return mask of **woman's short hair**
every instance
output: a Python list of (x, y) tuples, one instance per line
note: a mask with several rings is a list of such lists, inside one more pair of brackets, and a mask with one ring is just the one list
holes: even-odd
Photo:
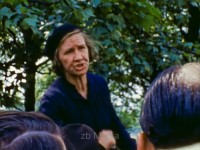
[[(97, 42), (92, 38), (88, 35), (79, 29), (77, 29), (73, 31), (66, 34), (61, 40), (58, 46), (59, 47), (67, 38), (75, 34), (80, 33), (83, 37), (85, 41), (87, 47), (89, 51), (89, 59), (91, 63), (97, 56), (98, 51), (97, 48)], [(59, 59), (58, 54), (58, 48), (55, 51), (53, 59), (53, 68), (56, 74), (60, 76), (64, 75), (64, 70), (62, 65)]]
[(188, 63), (182, 66), (174, 66), (167, 69), (162, 72), (152, 83), (146, 93), (145, 96), (140, 118), (140, 122), (142, 129), (152, 143), (157, 147), (162, 147), (160, 148), (169, 147), (173, 147), (182, 145), (186, 145), (200, 140), (200, 63)]
[(61, 137), (57, 135), (50, 133), (46, 131), (28, 131), (16, 137), (13, 141), (2, 148), (0, 149), (3, 150), (66, 150), (65, 144), (64, 143)]

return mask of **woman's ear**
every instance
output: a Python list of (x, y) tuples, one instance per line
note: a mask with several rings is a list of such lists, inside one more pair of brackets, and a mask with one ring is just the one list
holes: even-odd
[(137, 150), (155, 150), (155, 148), (153, 144), (148, 140), (147, 136), (143, 133), (139, 133), (137, 136)]

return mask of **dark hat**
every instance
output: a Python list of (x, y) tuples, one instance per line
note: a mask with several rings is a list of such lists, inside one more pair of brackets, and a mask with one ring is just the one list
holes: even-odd
[(65, 143), (68, 150), (98, 150), (102, 149), (99, 144), (98, 142), (97, 135), (94, 130), (90, 127), (86, 125), (82, 124), (70, 124), (61, 128), (61, 130), (63, 137)]
[(65, 24), (55, 28), (53, 31), (53, 33), (48, 37), (45, 48), (45, 56), (47, 56), (51, 59), (53, 59), (53, 58), (55, 51), (59, 44), (61, 40), (66, 34), (71, 32), (77, 29), (81, 29), (79, 28), (78, 27), (68, 23)]

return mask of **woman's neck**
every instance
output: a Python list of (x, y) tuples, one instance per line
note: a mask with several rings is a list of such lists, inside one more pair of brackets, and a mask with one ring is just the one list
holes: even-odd
[(85, 75), (79, 76), (73, 76), (67, 75), (65, 76), (68, 81), (69, 82), (74, 85), (80, 95), (81, 94), (86, 100), (87, 98), (87, 78), (86, 73)]

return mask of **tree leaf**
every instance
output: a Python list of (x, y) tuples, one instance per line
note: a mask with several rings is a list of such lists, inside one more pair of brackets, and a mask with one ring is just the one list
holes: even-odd
[(27, 18), (23, 19), (22, 24), (21, 22), (21, 27), (24, 29), (28, 29), (32, 27), (36, 27), (37, 22), (38, 22), (37, 18), (33, 17), (35, 18)]
[(89, 17), (95, 16), (92, 9), (88, 8), (84, 9), (83, 11), (81, 11), (83, 16), (85, 20), (88, 20)]
[(101, 2), (101, 0), (92, 0), (91, 2), (94, 8), (95, 7), (96, 8)]
[(11, 12), (10, 8), (6, 7), (4, 7), (0, 9), (0, 20), (4, 19), (3, 18), (3, 16), (9, 16)]

